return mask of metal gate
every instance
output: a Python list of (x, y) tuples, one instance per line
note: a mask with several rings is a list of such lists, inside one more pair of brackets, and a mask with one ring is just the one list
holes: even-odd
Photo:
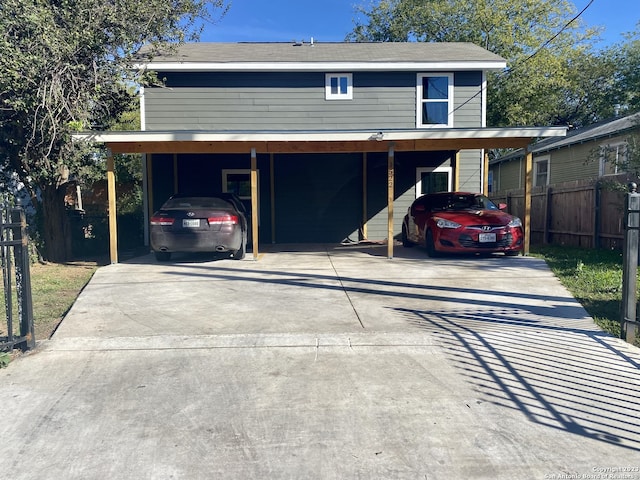
[(18, 348), (25, 350), (35, 348), (35, 340), (33, 314), (29, 260), (28, 237), (26, 229), (26, 218), (23, 208), (13, 208), (4, 210), (0, 209), (0, 263), (2, 271), (3, 284), (2, 301), (0, 305), (4, 304), (4, 313), (6, 317), (6, 332), (3, 328), (2, 322), (0, 322), (0, 352)]

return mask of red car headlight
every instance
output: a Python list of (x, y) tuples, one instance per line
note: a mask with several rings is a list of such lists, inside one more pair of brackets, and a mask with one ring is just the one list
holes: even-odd
[(437, 227), (443, 229), (454, 229), (459, 228), (463, 225), (461, 225), (457, 223), (446, 219), (440, 218), (435, 217), (434, 219)]
[(520, 219), (518, 217), (514, 217), (508, 225), (510, 227), (522, 227), (522, 223)]

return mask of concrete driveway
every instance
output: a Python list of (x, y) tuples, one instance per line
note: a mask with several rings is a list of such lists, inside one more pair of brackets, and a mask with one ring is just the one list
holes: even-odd
[(164, 265), (147, 256), (99, 269), (50, 341), (41, 342), (37, 352), (20, 358), (0, 373), (0, 395), (4, 419), (0, 424), (0, 455), (6, 479), (186, 479), (239, 478), (522, 479), (603, 478), (640, 479), (640, 350), (602, 333), (538, 258), (518, 257), (427, 259), (422, 249), (397, 249), (394, 260), (387, 260), (385, 246), (300, 249), (294, 246), (264, 252), (257, 262), (184, 256)]

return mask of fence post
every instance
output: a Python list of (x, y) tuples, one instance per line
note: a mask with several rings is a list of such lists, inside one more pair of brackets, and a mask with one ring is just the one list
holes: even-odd
[[(23, 209), (19, 208), (9, 209), (0, 209), (0, 261), (2, 269), (4, 298), (7, 322), (7, 336), (0, 337), (0, 348), (5, 349), (18, 347), (24, 350), (33, 349), (36, 345), (35, 337), (29, 262), (28, 237), (26, 229), (26, 217)], [(15, 272), (15, 296), (20, 332), (18, 336), (14, 335), (13, 280)]]
[(546, 185), (545, 206), (544, 230), (543, 235), (543, 244), (547, 245), (551, 243), (550, 238), (550, 232), (552, 224), (553, 207), (552, 196), (553, 187)]
[(638, 255), (640, 228), (640, 194), (637, 193), (637, 185), (634, 183), (629, 183), (629, 192), (626, 196), (625, 204), (623, 260), (623, 279), (621, 325), (621, 337), (631, 344), (635, 341), (637, 326), (637, 319), (636, 315), (637, 307), (637, 277)]
[(600, 233), (601, 213), (600, 209), (601, 199), (601, 184), (599, 180), (594, 183), (594, 221), (593, 244), (593, 248), (600, 248)]
[(18, 307), (20, 326), (20, 335), (24, 340), (24, 349), (31, 349), (36, 346), (34, 326), (31, 283), (30, 278), (30, 264), (28, 244), (28, 235), (26, 229), (26, 218), (24, 210), (20, 208), (11, 210), (11, 223), (15, 225), (13, 237), (18, 242), (14, 247), (15, 268), (16, 276), (16, 290), (19, 303)]

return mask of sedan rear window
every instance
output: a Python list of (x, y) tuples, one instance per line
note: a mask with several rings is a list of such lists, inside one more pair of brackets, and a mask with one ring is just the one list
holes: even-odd
[(185, 197), (181, 198), (176, 198), (168, 200), (163, 207), (165, 209), (199, 208), (208, 209), (218, 209), (216, 208), (226, 209), (233, 208), (231, 204), (223, 199), (214, 197)]

